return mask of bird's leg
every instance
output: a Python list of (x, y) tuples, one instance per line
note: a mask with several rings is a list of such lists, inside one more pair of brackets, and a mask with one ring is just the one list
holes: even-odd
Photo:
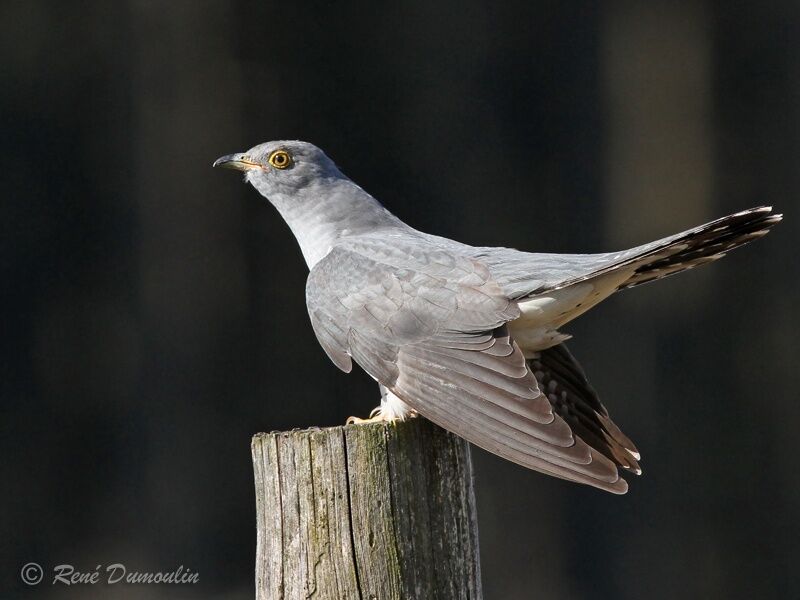
[(403, 421), (417, 416), (417, 412), (411, 408), (384, 386), (380, 384), (381, 398), (380, 405), (371, 411), (369, 418), (365, 419), (351, 416), (347, 419), (346, 424), (364, 424), (378, 422)]

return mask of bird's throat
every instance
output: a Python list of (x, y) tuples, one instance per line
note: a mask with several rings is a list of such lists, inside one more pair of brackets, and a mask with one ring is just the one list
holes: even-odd
[(267, 197), (288, 224), (299, 244), (309, 269), (327, 255), (337, 242), (346, 237), (370, 232), (387, 227), (408, 227), (388, 211), (375, 199), (348, 179), (322, 180), (305, 188), (270, 193)]

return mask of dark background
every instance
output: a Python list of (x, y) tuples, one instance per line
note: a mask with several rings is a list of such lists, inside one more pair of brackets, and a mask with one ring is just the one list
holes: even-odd
[[(770, 236), (714, 265), (616, 296), (566, 328), (576, 338), (571, 344), (613, 416), (643, 452), (644, 474), (623, 498), (552, 479), (475, 450), (484, 588), (487, 599), (570, 598), (785, 598), (798, 593), (800, 489), (796, 440), (800, 423), (798, 208), (800, 152), (800, 10), (797, 2), (562, 2), (219, 2), (27, 2), (0, 3), (2, 394), (0, 429), (0, 598), (252, 598), (255, 532), (249, 437), (257, 431), (341, 424), (350, 413), (364, 415), (378, 402), (376, 386), (360, 371), (347, 376), (331, 365), (313, 337), (304, 305), (305, 265), (286, 225), (252, 188), (209, 166), (216, 157), (271, 139), (302, 138), (323, 147), (348, 174), (412, 226), (469, 243), (566, 252), (614, 250), (655, 239), (752, 205), (773, 204), (788, 217)], [(18, 571), (28, 561), (90, 569), (118, 561), (132, 570), (169, 571), (181, 564), (201, 574), (198, 586), (23, 586)]]

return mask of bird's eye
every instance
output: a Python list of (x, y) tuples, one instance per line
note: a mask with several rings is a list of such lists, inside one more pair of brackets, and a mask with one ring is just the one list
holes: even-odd
[(292, 161), (290, 155), (286, 151), (282, 150), (276, 150), (270, 155), (268, 160), (269, 164), (278, 169), (285, 169), (291, 165)]

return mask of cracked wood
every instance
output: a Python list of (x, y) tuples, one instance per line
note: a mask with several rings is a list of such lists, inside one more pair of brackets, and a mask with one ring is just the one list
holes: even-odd
[(260, 600), (321, 599), (363, 600), (426, 599), (481, 599), (476, 515), (469, 447), (466, 442), (419, 417), (402, 423), (388, 423), (258, 434), (252, 440), (257, 509), (256, 599)]

